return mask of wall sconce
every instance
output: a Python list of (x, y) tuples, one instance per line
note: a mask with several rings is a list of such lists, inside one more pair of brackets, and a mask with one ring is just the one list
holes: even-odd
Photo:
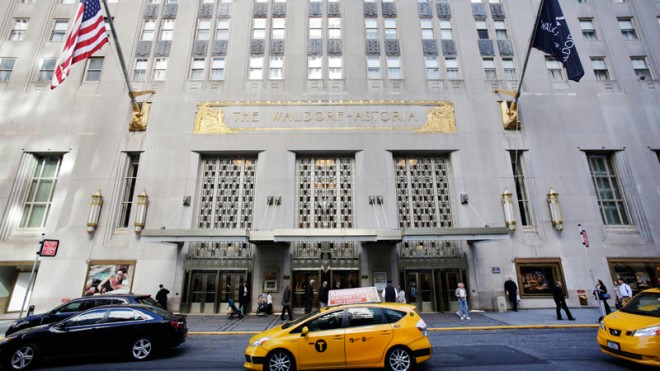
[(549, 207), (551, 218), (552, 223), (555, 229), (559, 231), (563, 231), (563, 221), (559, 203), (559, 199), (558, 197), (559, 195), (551, 186), (547, 195), (547, 202)]
[(511, 232), (515, 231), (516, 223), (512, 195), (506, 186), (502, 195), (502, 202), (505, 218), (506, 227), (507, 226)]
[(139, 234), (144, 227), (146, 216), (148, 201), (149, 197), (144, 189), (137, 197), (138, 198), (137, 205), (137, 210), (134, 225), (135, 229), (135, 233)]
[(101, 210), (103, 202), (103, 197), (99, 188), (95, 193), (91, 195), (91, 203), (87, 221), (87, 233), (91, 236), (93, 234), (98, 224)]

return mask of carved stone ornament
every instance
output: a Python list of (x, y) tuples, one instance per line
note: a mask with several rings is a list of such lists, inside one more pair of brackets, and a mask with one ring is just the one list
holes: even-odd
[(437, 107), (426, 110), (427, 116), (427, 122), (416, 132), (423, 133), (457, 133), (454, 111), (454, 105), (450, 102), (441, 102)]
[(133, 111), (131, 116), (131, 120), (129, 124), (129, 131), (146, 131), (151, 102), (142, 102), (140, 105), (140, 111), (138, 112)]
[(224, 121), (224, 113), (222, 109), (215, 110), (209, 103), (204, 103), (198, 106), (198, 110), (196, 115), (193, 133), (198, 134), (231, 134), (236, 132), (227, 126)]

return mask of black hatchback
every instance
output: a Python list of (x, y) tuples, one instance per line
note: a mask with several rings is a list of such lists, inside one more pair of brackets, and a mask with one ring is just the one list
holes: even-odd
[(95, 308), (53, 324), (39, 326), (18, 331), (0, 341), (0, 356), (4, 365), (13, 370), (24, 370), (35, 367), (40, 362), (47, 359), (75, 357), (108, 354), (123, 354), (135, 361), (146, 360), (155, 354), (177, 346), (185, 341), (188, 331), (185, 316), (177, 315), (157, 307), (134, 304), (106, 306)]
[(123, 294), (118, 294), (114, 295), (99, 295), (83, 297), (71, 300), (47, 312), (29, 316), (18, 320), (11, 324), (4, 334), (7, 336), (15, 332), (23, 329), (46, 324), (54, 323), (93, 308), (105, 305), (126, 304), (142, 304), (160, 307), (160, 305), (149, 295)]

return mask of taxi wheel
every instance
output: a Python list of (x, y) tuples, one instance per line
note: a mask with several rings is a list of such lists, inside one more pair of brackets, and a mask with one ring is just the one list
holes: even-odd
[(391, 371), (408, 371), (414, 369), (415, 363), (412, 354), (408, 349), (401, 347), (395, 347), (390, 350), (387, 355), (386, 360), (386, 368)]
[(295, 371), (296, 367), (295, 360), (292, 355), (288, 352), (283, 350), (277, 350), (268, 355), (265, 366), (266, 366), (265, 371)]
[(39, 358), (39, 349), (33, 344), (26, 344), (20, 346), (11, 353), (8, 364), (9, 368), (15, 370), (26, 370), (31, 369), (35, 367)]

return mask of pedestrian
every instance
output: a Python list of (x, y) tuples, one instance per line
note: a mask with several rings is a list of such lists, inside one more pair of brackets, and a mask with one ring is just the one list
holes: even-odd
[(573, 321), (575, 320), (566, 304), (564, 292), (561, 284), (558, 280), (552, 288), (553, 298), (556, 304), (556, 310), (557, 320), (563, 320), (561, 313), (561, 309), (564, 310), (569, 320)]
[(457, 314), (461, 320), (468, 319), (469, 321), (470, 317), (468, 315), (469, 312), (467, 300), (467, 292), (465, 288), (463, 283), (458, 283), (457, 288), (455, 291), (455, 295), (457, 299), (459, 307)]
[(619, 292), (619, 288), (618, 281), (615, 279), (613, 282), (613, 289), (612, 291), (614, 295), (615, 303), (615, 307), (617, 310), (622, 308), (621, 300), (620, 297)]
[(314, 279), (310, 279), (305, 289), (305, 313), (310, 313), (312, 309), (313, 295), (314, 294), (313, 285), (316, 281)]
[(167, 299), (168, 301), (167, 295), (169, 294), (169, 290), (165, 289), (162, 283), (159, 286), (159, 290), (156, 295), (155, 298), (156, 300), (163, 309), (167, 310)]
[(319, 299), (320, 307), (326, 307), (328, 302), (328, 294), (329, 292), (328, 285), (327, 281), (323, 281), (323, 282), (319, 290)]
[(405, 292), (401, 287), (400, 285), (397, 285), (397, 292), (396, 301), (399, 303), (406, 303), (406, 299)]
[(341, 283), (340, 281), (336, 281), (335, 288), (336, 289), (338, 290), (341, 289)]
[(513, 281), (512, 276), (508, 276), (507, 280), (504, 284), (504, 289), (509, 301), (512, 305), (514, 313), (515, 312), (517, 312), (518, 293), (518, 289), (517, 284)]
[(247, 309), (249, 293), (246, 283), (240, 282), (239, 287), (239, 310), (243, 315), (247, 314)]
[(268, 291), (266, 296), (267, 302), (266, 313), (267, 315), (271, 315), (273, 310), (273, 301), (272, 296), (270, 291)]
[(411, 303), (416, 303), (417, 299), (417, 293), (416, 286), (416, 282), (412, 281), (411, 281), (409, 285), (408, 293), (410, 300)]
[(292, 285), (288, 284), (283, 293), (282, 306), (283, 306), (281, 316), (281, 320), (285, 320), (285, 317), (288, 310), (288, 318), (290, 321), (293, 320), (292, 311), (290, 304), (291, 296), (291, 286)]
[(598, 279), (596, 282), (594, 293), (597, 299), (598, 300), (602, 302), (605, 310), (605, 315), (609, 314), (611, 313), (611, 309), (607, 301), (611, 296), (607, 291), (607, 289), (602, 280)]
[(631, 300), (633, 295), (631, 287), (621, 278), (619, 278), (618, 280), (619, 286), (618, 284), (619, 299), (620, 297), (622, 307), (623, 307)]
[(392, 285), (392, 281), (391, 280), (387, 280), (387, 286), (383, 289), (382, 293), (382, 297), (385, 302), (396, 302), (397, 296), (396, 290), (395, 289)]

